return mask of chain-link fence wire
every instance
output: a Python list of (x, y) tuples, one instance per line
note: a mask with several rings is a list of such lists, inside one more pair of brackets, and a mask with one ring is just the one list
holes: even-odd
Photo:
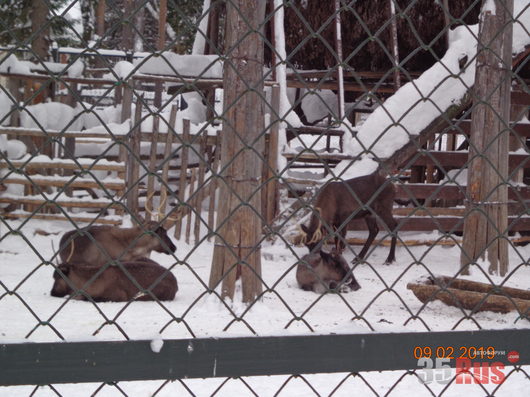
[[(528, 251), (510, 239), (510, 269), (503, 279), (489, 273), (481, 260), (474, 261), (472, 279), (494, 286), (470, 308), (458, 301), (455, 309), (436, 302), (419, 302), (405, 286), (422, 275), (434, 280), (440, 273), (460, 278), (459, 256), (466, 213), (458, 209), (469, 200), (462, 180), (472, 159), (448, 160), (434, 151), (454, 140), (451, 157), (462, 158), (455, 148), (469, 132), (468, 122), (478, 101), (487, 105), (498, 87), (492, 87), (487, 98), (477, 98), (472, 89), (477, 52), (479, 1), (462, 2), (450, 9), (445, 2), (378, 2), (384, 12), (372, 16), (368, 2), (330, 2), (315, 13), (316, 1), (271, 2), (262, 8), (263, 16), (258, 28), (239, 12), (240, 25), (258, 33), (266, 56), (260, 81), (246, 82), (242, 71), (235, 69), (244, 90), (234, 103), (227, 104), (213, 91), (222, 85), (218, 68), (235, 68), (234, 52), (248, 34), (232, 47), (225, 45), (226, 2), (211, 2), (210, 13), (192, 14), (178, 2), (169, 2), (170, 13), (189, 30), (195, 31), (203, 19), (210, 19), (210, 29), (196, 32), (215, 57), (180, 61), (170, 52), (181, 44), (178, 37), (169, 38), (159, 49), (138, 21), (142, 12), (154, 3), (140, 1), (107, 3), (107, 19), (117, 18), (91, 43), (63, 16), (78, 3), (72, 1), (62, 12), (50, 7), (50, 21), (21, 40), (3, 20), (1, 30), (12, 37), (0, 63), (2, 100), (8, 104), (1, 114), (2, 132), (18, 139), (31, 126), (36, 139), (24, 138), (30, 152), (21, 158), (13, 157), (13, 141), (4, 141), (2, 186), (27, 185), (32, 189), (33, 207), (18, 220), (12, 220), (7, 209), (2, 218), (2, 253), (8, 261), (17, 261), (17, 272), (0, 278), (0, 300), (7, 311), (22, 307), (20, 317), (13, 313), (4, 331), (12, 339), (60, 340), (93, 335), (121, 339), (137, 338), (157, 333), (162, 337), (194, 337), (226, 332), (260, 334), (283, 328), (332, 333), (336, 325), (382, 331), (404, 326), (414, 330), (480, 329), (520, 324), (528, 319), (528, 306), (522, 306), (502, 288), (510, 285), (524, 289), (528, 274)], [(228, 219), (218, 219), (214, 226), (201, 209), (206, 191), (211, 185), (239, 196), (225, 172), (250, 150), (262, 163), (264, 177), (229, 215), (245, 208), (261, 219), (264, 233), (242, 256), (221, 231)], [(172, 238), (175, 219), (185, 213), (198, 219), (201, 234), (189, 244), (176, 240), (177, 252), (156, 256), (166, 270), (149, 284), (133, 274), (125, 257), (150, 237), (167, 248), (158, 228), (149, 228), (141, 221), (149, 214), (131, 209), (126, 199), (135, 189), (144, 190), (149, 185), (166, 192), (171, 208), (156, 220)], [(215, 128), (227, 130), (228, 111), (250, 91), (261, 98), (261, 109), (241, 109), (237, 112), (263, 111), (267, 116), (255, 142), (248, 142), (244, 132), (232, 125), (242, 145), (231, 157), (212, 162), (221, 150), (217, 139), (208, 157), (201, 143)], [(213, 288), (208, 282), (214, 240), (237, 258), (232, 268), (248, 267), (263, 286), (254, 301), (242, 306), (221, 297), (220, 281)], [(524, 173), (527, 161), (526, 134), (514, 124), (528, 115), (528, 104), (513, 108), (511, 124), (501, 128), (512, 136), (521, 158), (501, 180), (514, 193), (518, 208), (510, 217), (509, 230), (496, 230), (504, 239), (517, 221), (524, 225), (528, 211)], [(72, 230), (97, 252), (102, 252), (106, 262), (78, 285), (59, 265), (61, 252), (75, 249), (75, 239), (60, 246), (58, 240), (65, 231)], [(329, 199), (353, 204), (354, 208), (339, 220), (326, 218), (315, 206), (324, 186), (377, 170), (389, 177), (380, 185), (367, 184), (360, 189), (345, 184), (345, 197)], [(62, 20), (79, 44), (62, 67), (52, 64), (31, 46), (56, 20)], [(95, 200), (107, 201), (89, 222), (79, 222), (75, 212), (59, 202), (86, 179), (95, 184)], [(114, 258), (89, 227), (107, 219), (140, 226)], [(102, 149), (87, 160), (69, 145), (67, 133), (85, 128), (88, 115), (108, 137)], [(128, 280), (138, 294), (122, 303), (108, 304), (87, 292), (114, 270), (123, 283)], [(337, 281), (312, 268), (308, 260), (320, 262), (326, 240), (336, 240), (345, 247), (343, 257), (354, 264), (347, 273), (334, 262)], [(377, 219), (381, 232), (362, 258), (345, 233), (355, 218)], [(42, 175), (31, 170), (31, 163), (43, 161), (41, 155), (60, 155), (72, 163), (77, 172), (63, 174), (53, 188), (40, 182)], [(146, 144), (160, 145), (150, 137), (138, 147), (131, 146), (134, 131), (173, 134), (170, 154), (154, 162), (145, 154)], [(389, 228), (378, 207), (390, 184), (396, 185), (408, 207), (393, 206), (403, 213), (396, 228)], [(135, 59), (132, 64), (116, 63), (103, 44), (125, 33), (143, 43), (147, 54), (120, 47), (122, 59)], [(266, 219), (261, 208), (249, 207), (248, 200), (279, 182), (278, 210), (274, 219)], [(309, 225), (310, 216), (323, 225), (323, 235), (311, 250), (293, 245), (298, 224)], [(508, 66), (514, 90), (528, 96), (528, 55)], [(37, 235), (38, 217), (50, 204), (67, 221), (48, 229), (49, 236)], [(479, 312), (482, 303), (501, 295), (518, 309), (507, 315)], [(155, 292), (169, 274), (177, 274), (180, 289), (174, 301), (160, 301)], [(140, 169), (134, 180), (112, 171), (103, 176), (96, 165), (107, 165), (109, 158)], [(516, 1), (513, 16), (500, 31), (511, 24), (528, 37), (528, 5)], [(185, 152), (203, 166), (203, 179), (193, 187), (181, 162)], [(295, 275), (298, 268), (308, 268), (320, 293), (301, 292)], [(47, 297), (46, 303), (37, 303), (55, 282), (51, 275), (74, 291), (63, 299)], [(421, 216), (417, 222), (430, 222), (433, 233), (408, 236), (402, 225)], [(382, 240), (397, 237), (396, 263), (384, 267)], [(54, 109), (34, 104), (48, 95), (65, 98), (76, 107)], [(336, 78), (340, 71), (346, 75), (346, 115), (339, 108)], [(181, 118), (196, 117), (196, 108), (204, 115), (187, 139), (183, 135)], [(280, 89), (279, 107), (273, 106), (271, 86), (287, 74), (289, 93)], [(359, 374), (348, 374), (329, 394), (341, 393), (346, 378), (361, 379), (374, 395), (384, 394)], [(162, 177), (164, 167), (186, 176), (186, 193), (179, 192), (175, 179)], [(449, 225), (441, 198), (447, 189), (456, 190)], [(92, 69), (107, 76), (86, 81), (101, 89), (94, 95), (80, 87)], [(343, 60), (333, 34), (339, 14), (343, 25)], [(148, 190), (143, 205), (162, 208), (162, 196)], [(280, 126), (280, 144), (263, 150), (274, 126)], [(414, 148), (399, 164), (391, 161), (400, 144)], [(279, 13), (285, 14), (286, 47), (275, 25)], [(264, 257), (262, 273), (250, 262), (255, 251)], [(443, 284), (431, 299), (445, 294), (457, 299), (451, 287)], [(120, 384), (98, 386), (94, 394), (109, 388), (127, 396)], [(112, 119), (104, 112), (109, 96), (117, 105)], [(137, 300), (143, 295), (154, 301), (146, 312)], [(17, 205), (21, 195), (7, 191), (0, 194)], [(386, 389), (392, 392), (406, 375), (420, 376), (410, 370)], [(352, 273), (362, 288), (348, 293)], [(279, 396), (294, 378), (288, 378), (276, 389)], [(418, 183), (426, 183), (429, 193), (418, 196)], [(391, 29), (395, 23), (399, 33), (397, 43), (392, 43)], [(127, 184), (116, 189), (107, 186), (115, 178)], [(364, 123), (354, 124), (362, 111), (370, 112)], [(315, 395), (321, 395), (304, 376), (300, 378)], [(421, 140), (427, 126), (436, 131), (425, 141)], [(175, 120), (169, 119), (171, 106), (180, 106)], [(279, 152), (277, 166), (268, 160), (275, 149)], [(396, 72), (407, 85), (398, 92)], [(428, 240), (429, 245), (411, 246), (411, 240)], [(439, 19), (425, 22), (434, 13), (446, 18), (441, 25)], [(76, 69), (80, 60), (86, 64), (82, 76)], [(169, 81), (175, 86), (166, 93), (162, 82)], [(84, 331), (71, 326), (71, 321), (83, 323)], [(450, 42), (460, 44), (452, 58)], [(125, 112), (127, 95), (131, 95), (130, 112)], [(218, 204), (228, 197), (208, 196)], [(367, 235), (354, 232), (364, 245)], [(58, 386), (50, 386), (51, 392), (61, 396)], [(44, 115), (61, 120), (62, 124), (54, 124)], [(263, 306), (272, 307), (275, 313), (263, 313)], [(520, 366), (512, 372), (529, 376)], [(258, 394), (241, 378), (249, 393)], [(18, 263), (20, 249), (27, 263)], [(425, 386), (430, 394), (445, 393)], [(435, 119), (443, 124), (442, 129), (431, 124)], [(81, 306), (74, 301), (83, 297), (87, 302)], [(190, 395), (197, 393), (180, 381)], [(394, 139), (397, 128), (404, 139)], [(32, 57), (33, 66), (21, 61)], [(59, 166), (57, 158), (46, 160)], [(449, 97), (450, 106), (439, 97)], [(223, 389), (226, 379), (213, 394)]]

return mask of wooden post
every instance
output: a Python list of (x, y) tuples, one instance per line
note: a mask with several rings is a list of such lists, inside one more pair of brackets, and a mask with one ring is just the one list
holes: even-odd
[(449, 7), (448, 0), (443, 0), (442, 4), (444, 12), (444, 20), (446, 32), (445, 33), (446, 44), (447, 48), (449, 48), (450, 40), (450, 32), (451, 20)]
[(338, 118), (337, 122), (342, 122), (345, 115), (345, 102), (344, 85), (343, 66), (342, 68), (343, 54), (341, 28), (340, 5), (340, 0), (336, 0), (334, 5), (335, 9), (335, 50), (337, 54), (338, 63), (337, 68), (338, 94)]
[(221, 175), (224, 181), (220, 186), (220, 200), (217, 210), (217, 236), (213, 255), (209, 286), (213, 290), (222, 283), (222, 298), (234, 298), (236, 277), (241, 270), (243, 302), (251, 303), (262, 292), (261, 273), (261, 196), (257, 191), (261, 184), (263, 158), (259, 154), (264, 152), (263, 72), (263, 39), (258, 32), (264, 16), (257, 12), (263, 0), (236, 0), (227, 3), (227, 23), (225, 45), (226, 56), (223, 79), (224, 97), (223, 127), (221, 149)]
[(279, 183), (277, 178), (278, 156), (279, 124), (278, 116), (279, 112), (280, 90), (279, 86), (272, 86), (272, 104), (270, 134), (269, 132), (268, 153), (267, 187), (266, 206), (266, 223), (270, 226), (276, 215), (279, 207)]
[(197, 177), (197, 169), (193, 168), (191, 171), (191, 176), (189, 186), (189, 190), (187, 198), (187, 202), (189, 206), (189, 208), (186, 226), (185, 237), (186, 244), (189, 244), (190, 240), (191, 229), (192, 219), (193, 216), (197, 216), (195, 211), (196, 209), (196, 197), (195, 193), (196, 191), (195, 184)]
[[(208, 40), (205, 41), (205, 45), (204, 54), (215, 54), (220, 51), (219, 46), (219, 18), (220, 14), (219, 11), (220, 3), (212, 3), (208, 12), (208, 21), (207, 34)], [(203, 9), (203, 14), (205, 11)], [(200, 34), (199, 32), (196, 34)]]
[[(169, 122), (167, 128), (165, 147), (163, 160), (160, 193), (160, 205), (159, 207), (160, 213), (165, 215), (166, 211), (166, 203), (168, 195), (169, 177), (169, 169), (173, 151), (172, 148), (174, 138), (177, 113), (178, 111), (178, 106), (174, 104), (171, 108)], [(163, 222), (167, 229), (169, 226), (169, 220)]]
[(122, 19), (122, 30), (121, 45), (121, 49), (126, 52), (132, 51), (134, 46), (133, 43), (134, 36), (133, 33), (132, 24), (135, 22), (131, 14), (134, 9), (134, 0), (124, 0), (124, 7), (123, 9), (124, 13), (124, 17), (128, 17), (126, 21)]
[(167, 8), (167, 0), (160, 0), (159, 11), (159, 15), (158, 38), (158, 50), (162, 51), (165, 48), (166, 34)]
[[(106, 4), (106, 0), (98, 0), (96, 11), (96, 33), (100, 41), (105, 35), (105, 22)], [(96, 58), (96, 68), (102, 68), (106, 67), (103, 57), (99, 54)]]
[(468, 169), (467, 195), (468, 199), (467, 210), (464, 226), (464, 238), (461, 256), (462, 274), (469, 274), (469, 264), (476, 263), (478, 258), (484, 258), (486, 251), (489, 264), (489, 272), (504, 276), (508, 269), (508, 243), (507, 239), (508, 215), (507, 209), (508, 193), (508, 155), (510, 104), (512, 33), (513, 0), (495, 0), (496, 11), (483, 10), (478, 38), (478, 50), (474, 94), (474, 106), (472, 115), (469, 153), (470, 165)]
[[(167, 0), (160, 0), (159, 17), (158, 35), (157, 48), (161, 54), (165, 48), (166, 34), (167, 8)], [(159, 109), (162, 107), (162, 102), (163, 84), (158, 81), (155, 84), (154, 102), (154, 106)]]
[(180, 159), (179, 183), (178, 194), (178, 207), (187, 209), (178, 211), (182, 215), (177, 218), (174, 235), (177, 240), (181, 238), (182, 219), (184, 215), (188, 210), (184, 203), (186, 201), (186, 197), (185, 193), (186, 189), (188, 158), (190, 143), (190, 120), (185, 118), (182, 122), (183, 127), (182, 136), (182, 141)]
[[(211, 167), (212, 177), (210, 182), (209, 191), (210, 199), (209, 206), (208, 221), (208, 225), (209, 231), (214, 230), (215, 224), (214, 214), (215, 210), (216, 194), (218, 183), (218, 178), (217, 173), (219, 172), (220, 152), (220, 144), (221, 140), (219, 130), (217, 130), (215, 141), (215, 149), (213, 153), (213, 166)], [(208, 241), (210, 241), (212, 234), (209, 234)]]
[(391, 39), (392, 51), (394, 67), (394, 81), (395, 89), (398, 90), (401, 85), (399, 65), (399, 47), (397, 27), (397, 22), (396, 17), (394, 0), (388, 0), (390, 9), (391, 29)]
[(129, 141), (129, 147), (131, 152), (126, 158), (126, 167), (127, 177), (126, 184), (128, 188), (127, 194), (127, 207), (132, 215), (138, 217), (139, 175), (139, 163), (141, 158), (140, 147), (141, 138), (142, 106), (142, 101), (138, 100), (136, 105), (134, 123), (128, 137)]
[[(510, 120), (513, 126), (514, 125), (523, 118), (527, 111), (529, 107), (522, 105), (512, 104), (510, 111)], [(518, 150), (524, 146), (525, 138), (517, 135), (518, 134), (514, 133), (510, 134), (509, 147), (510, 152)], [(524, 167), (521, 167), (512, 175), (511, 180), (517, 183), (522, 183), (524, 176)]]
[[(157, 169), (158, 171), (157, 163), (158, 147), (159, 125), (159, 115), (153, 115), (152, 122), (151, 145), (150, 149), (149, 164), (149, 171), (146, 196), (145, 207), (145, 219), (150, 222), (151, 218), (151, 215), (148, 210), (149, 207), (154, 213), (154, 204), (155, 182), (157, 178)], [(156, 221), (159, 219), (155, 219)]]

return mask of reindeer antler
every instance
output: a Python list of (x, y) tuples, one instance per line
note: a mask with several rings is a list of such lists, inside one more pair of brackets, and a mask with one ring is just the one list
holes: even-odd
[(152, 201), (153, 195), (154, 197), (154, 192), (152, 192), (147, 195), (145, 203), (145, 211), (152, 217), (159, 221), (160, 213), (160, 206), (159, 208), (157, 216), (155, 217), (152, 210), (153, 209), (149, 209), (149, 202)]
[[(158, 222), (162, 221), (165, 217), (165, 213), (161, 211), (167, 199), (167, 193), (164, 189), (161, 193), (161, 199), (160, 203), (158, 207), (156, 217), (151, 208), (149, 210), (149, 201), (153, 201), (152, 200), (154, 193), (153, 191), (147, 196), (145, 204), (145, 210)], [(180, 213), (176, 218), (170, 217), (169, 216), (165, 218), (165, 222), (166, 221), (176, 222), (180, 217)]]

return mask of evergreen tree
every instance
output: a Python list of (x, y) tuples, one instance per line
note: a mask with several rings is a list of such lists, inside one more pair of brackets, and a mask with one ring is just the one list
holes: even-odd
[[(42, 42), (38, 46), (42, 48), (47, 48), (52, 41), (56, 41), (60, 45), (71, 45), (78, 42), (78, 37), (73, 29), (74, 20), (66, 15), (61, 17), (61, 11), (69, 2), (69, 0), (0, 0), (0, 45), (12, 45), (20, 47), (33, 47), (33, 42), (37, 40), (46, 43), (46, 47), (42, 47)], [(41, 54), (40, 49), (37, 53)]]
[[(105, 31), (101, 42), (103, 48), (112, 49), (121, 49), (123, 40), (123, 22), (132, 12), (133, 34), (136, 38), (134, 47), (135, 51), (143, 50), (150, 52), (155, 51), (157, 47), (159, 12), (159, 0), (134, 0), (132, 10), (125, 10), (125, 0), (106, 0), (105, 25)], [(168, 10), (166, 34), (167, 48), (180, 53), (187, 53), (191, 51), (192, 45), (202, 11), (203, 0), (168, 0)], [(95, 39), (95, 16), (97, 1), (89, 0), (81, 0), (82, 19), (84, 32), (83, 39), (87, 43)]]

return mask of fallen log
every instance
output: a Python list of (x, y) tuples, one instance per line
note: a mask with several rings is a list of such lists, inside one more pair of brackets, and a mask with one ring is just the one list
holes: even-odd
[(526, 300), (530, 300), (530, 290), (526, 290), (508, 287), (492, 285), (492, 284), (460, 279), (447, 276), (436, 276), (433, 280), (431, 277), (432, 284), (447, 288), (455, 288), (461, 290), (471, 291), (491, 294)]
[(435, 299), (439, 300), (448, 305), (468, 309), (474, 312), (481, 311), (491, 311), (505, 313), (513, 310), (517, 310), (521, 313), (528, 316), (530, 313), (530, 291), (521, 289), (493, 285), (491, 284), (456, 278), (445, 276), (438, 276), (434, 277), (428, 277), (423, 283), (408, 283), (407, 288), (412, 290), (415, 295), (421, 302), (426, 303)]

